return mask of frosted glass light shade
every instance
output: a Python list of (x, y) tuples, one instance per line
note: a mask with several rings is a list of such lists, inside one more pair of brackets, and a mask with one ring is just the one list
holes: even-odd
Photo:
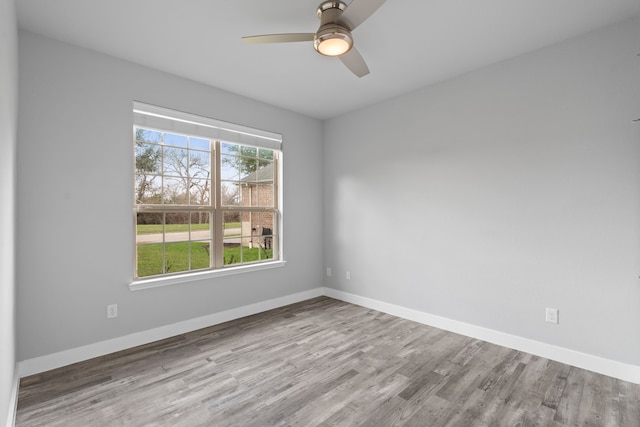
[(337, 27), (327, 28), (318, 32), (314, 40), (314, 48), (320, 53), (327, 56), (339, 56), (349, 51), (353, 45), (353, 41), (348, 30), (335, 26)]

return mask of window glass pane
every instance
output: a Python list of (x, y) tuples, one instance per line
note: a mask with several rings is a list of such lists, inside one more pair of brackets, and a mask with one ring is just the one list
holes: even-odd
[(256, 231), (252, 222), (252, 213), (245, 211), (240, 213), (241, 231), (242, 238), (241, 242), (243, 246), (250, 247), (251, 245), (251, 237)]
[(232, 235), (236, 237), (240, 235), (241, 218), (241, 213), (234, 211), (224, 212), (223, 218), (223, 226), (224, 236), (227, 237)]
[(253, 157), (257, 157), (258, 149), (254, 147), (242, 146), (240, 148), (240, 153), (242, 156)]
[(189, 151), (189, 176), (193, 178), (209, 178), (211, 169), (210, 160), (210, 153), (206, 152), (194, 151)]
[(135, 134), (136, 142), (153, 142), (158, 144), (162, 143), (162, 139), (161, 132), (149, 130), (141, 128), (135, 128)]
[(188, 169), (188, 150), (179, 148), (164, 147), (163, 152), (163, 173), (165, 176), (182, 177), (186, 177)]
[(191, 179), (189, 187), (189, 205), (196, 205), (207, 206), (211, 205), (211, 201), (210, 180)]
[(257, 184), (256, 189), (257, 193), (255, 199), (255, 203), (251, 206), (270, 207), (274, 207), (274, 186), (270, 184)]
[(223, 206), (235, 206), (240, 205), (241, 199), (241, 187), (237, 183), (233, 182), (221, 182), (221, 202)]
[(159, 176), (161, 167), (161, 153), (160, 146), (152, 144), (140, 143), (137, 142), (135, 149), (136, 163), (135, 190), (135, 199), (137, 203), (157, 203), (160, 192), (160, 182), (161, 180)]
[(274, 185), (267, 183), (252, 183), (250, 184), (243, 184), (239, 186), (239, 202), (240, 206), (265, 207), (274, 207)]
[(137, 245), (137, 277), (144, 277), (161, 274), (163, 273), (163, 243), (157, 243), (155, 244), (145, 244)]
[(136, 174), (135, 199), (136, 203), (153, 204), (157, 204), (161, 203), (161, 189), (160, 187), (161, 177), (153, 175), (140, 174)]
[(242, 256), (241, 239), (242, 235), (241, 224), (241, 212), (224, 212), (223, 219), (223, 233), (224, 237), (223, 241), (224, 251), (224, 265), (237, 264), (242, 262)]
[(136, 236), (137, 264), (136, 269), (138, 277), (144, 277), (163, 273), (163, 251), (164, 213), (154, 213), (138, 212), (136, 216)]
[(274, 158), (274, 152), (275, 151), (262, 148), (260, 148), (259, 151), (258, 157), (261, 159), (267, 160), (271, 160), (271, 162)]
[(165, 133), (164, 136), (164, 144), (179, 147), (187, 147), (187, 137), (183, 135), (179, 135), (167, 133)]
[(171, 242), (186, 241), (190, 239), (189, 214), (188, 212), (167, 212), (165, 215), (165, 242)]
[(190, 268), (190, 245), (188, 241), (190, 240), (190, 214), (187, 212), (166, 212), (165, 217), (165, 273), (172, 273), (189, 270)]
[(136, 193), (136, 202), (141, 204), (156, 205), (162, 205), (162, 189), (159, 184), (162, 178), (158, 177), (152, 183), (152, 187), (149, 187), (150, 189), (148, 193), (140, 194)]
[(185, 180), (178, 178), (164, 178), (163, 183), (163, 204), (188, 204), (188, 199), (187, 184)]
[(266, 236), (270, 237), (273, 235), (274, 227), (274, 216), (273, 212), (255, 212), (251, 214), (252, 225), (252, 229), (256, 230), (254, 234), (264, 237)]
[(161, 171), (161, 149), (159, 145), (147, 143), (138, 142), (135, 147), (136, 165), (136, 173), (150, 173), (159, 174)]
[(261, 174), (263, 180), (266, 179), (273, 179), (274, 170), (273, 167), (273, 162), (274, 161), (270, 160), (260, 159), (262, 160), (258, 160), (258, 169), (262, 171)]
[(255, 192), (255, 187), (256, 186), (252, 185), (243, 184), (238, 186), (238, 205), (243, 206), (251, 206), (252, 197)]
[(225, 267), (227, 265), (239, 264), (242, 263), (242, 248), (239, 244), (233, 243), (226, 243), (225, 241), (224, 248), (224, 254), (223, 258)]
[[(162, 242), (162, 233), (164, 232), (163, 223), (164, 213), (156, 213), (138, 212), (136, 216), (136, 243)], [(150, 235), (159, 235), (159, 237), (150, 237)]]
[(195, 138), (197, 137), (191, 137), (189, 143), (189, 147), (192, 149), (208, 151), (210, 151), (210, 141), (205, 139)]
[(190, 255), (189, 257), (190, 246), (190, 242), (177, 242), (173, 243), (165, 243), (165, 273), (173, 273), (190, 270)]
[(257, 230), (258, 237), (257, 246), (259, 250), (255, 260), (271, 259), (273, 258), (274, 236), (274, 214), (271, 212), (261, 212), (252, 214), (253, 227)]
[(221, 143), (221, 148), (222, 154), (238, 154), (239, 152), (239, 147), (237, 144), (233, 144), (224, 142)]
[(191, 263), (191, 269), (194, 270), (199, 269), (210, 268), (211, 264), (210, 262), (211, 258), (210, 253), (211, 248), (210, 245), (210, 241), (193, 241), (190, 243)]
[(240, 164), (237, 156), (222, 155), (221, 158), (221, 179), (224, 180), (236, 180), (236, 181), (240, 179)]
[(258, 161), (255, 159), (240, 157), (242, 158), (238, 158), (239, 167), (241, 176), (240, 180), (244, 182), (256, 182), (257, 178)]
[(191, 238), (193, 240), (211, 240), (211, 229), (210, 214), (207, 212), (192, 212), (191, 215), (191, 224), (190, 222)]

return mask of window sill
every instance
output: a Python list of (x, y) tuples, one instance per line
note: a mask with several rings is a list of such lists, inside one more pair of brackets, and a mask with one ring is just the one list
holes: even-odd
[(134, 281), (128, 286), (131, 291), (135, 291), (196, 281), (213, 278), (244, 273), (276, 268), (283, 267), (287, 262), (283, 260), (270, 262), (218, 269), (199, 272), (194, 272), (164, 277), (146, 279)]

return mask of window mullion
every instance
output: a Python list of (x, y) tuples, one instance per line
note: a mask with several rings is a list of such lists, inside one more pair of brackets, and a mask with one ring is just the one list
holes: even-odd
[(167, 213), (163, 212), (162, 217), (162, 270), (163, 274), (167, 274), (166, 246), (166, 214)]
[[(187, 214), (188, 234), (188, 270), (192, 270), (192, 248), (193, 244), (192, 239), (192, 212), (188, 210)], [(190, 201), (190, 194), (189, 196), (188, 195)]]
[(279, 208), (280, 204), (279, 197), (280, 192), (279, 189), (280, 184), (279, 179), (280, 179), (279, 172), (280, 168), (279, 164), (280, 158), (279, 154), (276, 152), (273, 159), (274, 164), (273, 189), (273, 205), (272, 207), (274, 212), (273, 233), (273, 242), (272, 247), (274, 259), (279, 259), (281, 254), (280, 245), (280, 216), (280, 212)]
[(212, 157), (211, 162), (215, 170), (213, 175), (214, 183), (212, 183), (212, 192), (215, 188), (214, 212), (213, 231), (213, 264), (215, 268), (219, 268), (223, 267), (224, 261), (224, 233), (223, 229), (224, 213), (221, 207), (222, 203), (221, 172), (221, 146), (220, 141), (213, 141), (213, 146), (211, 152)]

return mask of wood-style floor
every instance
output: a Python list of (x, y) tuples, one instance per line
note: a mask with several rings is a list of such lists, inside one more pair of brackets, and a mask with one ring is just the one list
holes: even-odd
[(640, 427), (640, 386), (420, 324), (325, 297), (314, 299), (26, 378), (21, 380), (16, 426), (342, 426), (627, 426)]

